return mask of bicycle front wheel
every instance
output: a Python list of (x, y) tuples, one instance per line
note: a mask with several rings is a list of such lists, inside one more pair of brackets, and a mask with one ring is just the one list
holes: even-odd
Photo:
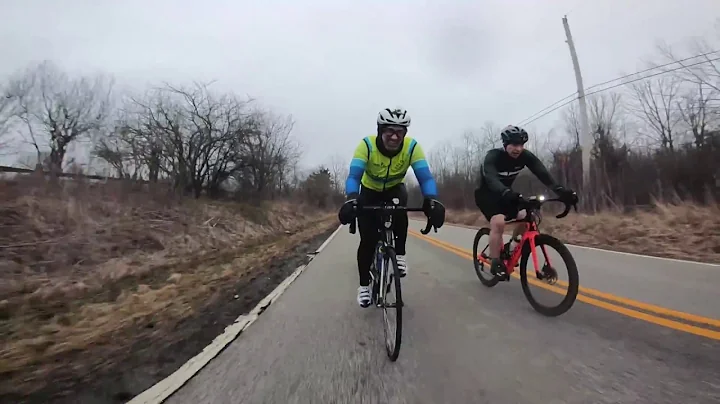
[(386, 252), (386, 257), (384, 274), (380, 275), (386, 278), (383, 302), (383, 316), (385, 343), (387, 354), (391, 361), (396, 361), (399, 355), (402, 336), (402, 298), (400, 278), (400, 273), (395, 252), (392, 248), (388, 248)]
[[(528, 281), (527, 266), (532, 255), (529, 241), (524, 245), (520, 264), (520, 277), (523, 292), (531, 306), (538, 312), (546, 316), (552, 317), (562, 315), (571, 308), (577, 297), (579, 286), (579, 277), (576, 262), (567, 247), (558, 239), (547, 234), (540, 234), (535, 239), (536, 253), (539, 259), (545, 258), (546, 263), (541, 270), (542, 279), (535, 279)], [(530, 291), (529, 282), (556, 293), (565, 294), (561, 302), (553, 307), (540, 304)], [(558, 281), (557, 266), (547, 264), (548, 260), (547, 253), (548, 247), (558, 252), (567, 270), (568, 276), (567, 282)]]

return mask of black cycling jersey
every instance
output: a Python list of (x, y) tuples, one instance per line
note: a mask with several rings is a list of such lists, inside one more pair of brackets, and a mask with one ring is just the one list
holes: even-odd
[(502, 148), (490, 150), (486, 155), (480, 171), (479, 186), (481, 192), (487, 192), (496, 193), (500, 195), (504, 194), (510, 188), (522, 169), (526, 167), (544, 184), (554, 190), (558, 186), (542, 162), (532, 153), (525, 149), (517, 158), (513, 158)]

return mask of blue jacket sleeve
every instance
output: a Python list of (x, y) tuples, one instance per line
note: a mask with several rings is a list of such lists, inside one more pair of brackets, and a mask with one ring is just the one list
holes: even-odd
[(366, 162), (356, 158), (353, 158), (350, 165), (349, 169), (349, 173), (345, 185), (345, 192), (346, 196), (355, 193), (359, 193), (361, 180), (363, 174), (366, 166)]
[(423, 159), (414, 162), (411, 166), (418, 181), (420, 185), (422, 193), (424, 197), (437, 197), (438, 195), (436, 182), (429, 168), (427, 161)]
[(413, 171), (420, 185), (422, 193), (424, 197), (432, 197), (437, 198), (438, 194), (437, 185), (431, 172), (423, 150), (419, 143), (413, 139), (411, 146), (412, 150), (410, 160)]

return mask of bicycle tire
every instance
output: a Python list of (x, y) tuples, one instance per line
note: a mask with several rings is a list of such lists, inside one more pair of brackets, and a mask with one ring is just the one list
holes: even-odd
[[(391, 246), (386, 252), (393, 269), (393, 275), (390, 279), (394, 285), (395, 293), (396, 297), (395, 302), (396, 317), (395, 338), (393, 346), (389, 346), (385, 318), (383, 318), (383, 323), (385, 339), (385, 343), (387, 354), (391, 361), (396, 361), (399, 355), (402, 338), (402, 309), (403, 305), (400, 278), (400, 274), (395, 251)], [(385, 311), (389, 309), (385, 300), (383, 303), (383, 310)]]
[[(486, 272), (491, 276), (489, 279), (485, 277), (481, 274), (485, 272), (482, 269), (485, 264), (481, 264), (477, 259), (478, 255), (478, 251), (479, 243), (480, 239), (485, 235), (489, 236), (490, 232), (490, 228), (482, 228), (477, 231), (474, 239), (473, 246), (473, 262), (475, 271), (477, 276), (483, 285), (487, 287), (493, 287), (499, 283), (500, 279), (499, 277), (493, 276), (491, 272)], [(488, 264), (488, 270), (490, 267)]]
[(527, 264), (531, 255), (531, 251), (529, 242), (524, 246), (520, 264), (520, 274), (522, 289), (525, 296), (532, 307), (538, 312), (549, 317), (555, 317), (563, 314), (571, 308), (576, 300), (579, 288), (579, 276), (576, 263), (570, 251), (559, 239), (547, 234), (539, 234), (535, 239), (536, 249), (541, 253), (540, 246), (545, 245), (555, 249), (560, 255), (567, 269), (569, 279), (567, 293), (563, 300), (556, 306), (549, 307), (542, 305), (535, 300), (529, 288), (527, 276)]

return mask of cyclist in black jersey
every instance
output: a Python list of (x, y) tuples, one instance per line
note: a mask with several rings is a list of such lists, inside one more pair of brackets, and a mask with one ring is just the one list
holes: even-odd
[[(499, 257), (503, 242), (502, 237), (505, 225), (505, 220), (518, 219), (523, 219), (526, 214), (525, 210), (518, 211), (518, 203), (523, 196), (510, 188), (522, 169), (526, 167), (544, 184), (553, 190), (559, 198), (571, 204), (577, 203), (577, 195), (574, 191), (557, 184), (541, 161), (532, 153), (523, 147), (528, 140), (528, 133), (522, 128), (510, 125), (503, 129), (501, 133), (503, 148), (490, 150), (486, 155), (481, 168), (478, 187), (475, 191), (475, 203), (490, 223), (490, 238), (489, 242), (491, 262), (491, 272), (496, 276), (506, 276), (506, 269)], [(514, 228), (513, 238), (517, 240), (525, 229), (521, 223)]]

